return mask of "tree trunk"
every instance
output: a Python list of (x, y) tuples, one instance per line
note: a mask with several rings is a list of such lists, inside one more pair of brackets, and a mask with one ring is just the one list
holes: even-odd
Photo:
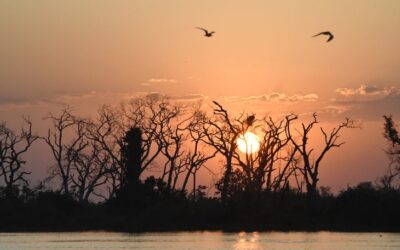
[(232, 158), (230, 157), (227, 159), (226, 170), (224, 174), (223, 187), (221, 193), (221, 198), (222, 202), (225, 202), (227, 199), (227, 194), (229, 187), (230, 183), (230, 179), (232, 171)]

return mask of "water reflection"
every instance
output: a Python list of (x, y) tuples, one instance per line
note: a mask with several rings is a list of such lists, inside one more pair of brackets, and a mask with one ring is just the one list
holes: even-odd
[(241, 232), (237, 235), (237, 239), (233, 247), (233, 249), (238, 250), (261, 250), (262, 248), (259, 241), (259, 236), (258, 232), (247, 233), (245, 232)]
[(351, 233), (329, 232), (315, 232), (311, 233), (303, 232), (247, 232), (235, 233), (213, 232), (180, 232), (158, 233), (147, 233), (137, 234), (102, 232), (80, 232), (76, 233), (0, 233), (0, 250), (4, 249), (13, 250), (61, 250), (70, 249), (101, 250), (151, 249), (174, 250), (276, 250), (280, 249), (305, 250), (332, 250), (343, 249), (353, 250), (357, 249), (368, 250), (395, 249), (400, 249), (400, 233)]

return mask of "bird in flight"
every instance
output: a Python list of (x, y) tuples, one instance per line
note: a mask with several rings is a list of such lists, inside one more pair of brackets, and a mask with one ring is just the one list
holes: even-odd
[(333, 40), (334, 36), (330, 31), (323, 31), (325, 32), (321, 32), (313, 36), (314, 37), (321, 36), (319, 35), (324, 35), (328, 36), (328, 40), (325, 42), (331, 42), (329, 41)]
[(194, 27), (201, 30), (205, 32), (204, 36), (209, 37), (214, 36), (212, 35), (216, 32), (212, 31), (211, 32), (203, 28), (199, 27)]

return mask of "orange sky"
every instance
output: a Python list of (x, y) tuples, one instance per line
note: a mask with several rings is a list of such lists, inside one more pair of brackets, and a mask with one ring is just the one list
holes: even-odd
[[(116, 103), (141, 93), (157, 92), (187, 100), (198, 98), (208, 103), (215, 98), (235, 111), (245, 111), (277, 115), (292, 112), (303, 114), (317, 111), (327, 123), (336, 123), (346, 115), (363, 122), (363, 130), (346, 134), (348, 143), (329, 158), (322, 173), (321, 182), (338, 188), (363, 180), (373, 180), (384, 171), (387, 161), (383, 152), (385, 145), (381, 134), (382, 114), (391, 113), (400, 121), (400, 75), (399, 71), (400, 17), (400, 0), (307, 1), (285, 1), (193, 0), (77, 1), (54, 1), (48, 0), (26, 1), (4, 0), (0, 2), (0, 119), (15, 125), (22, 114), (29, 114), (41, 124), (41, 119), (49, 110), (57, 110), (58, 103), (68, 103), (87, 115), (100, 103)], [(325, 43), (322, 37), (311, 39), (312, 35), (330, 29), (336, 37), (331, 43)], [(213, 38), (205, 38), (195, 25), (217, 31)], [(42, 169), (45, 162), (33, 158), (32, 163)]]

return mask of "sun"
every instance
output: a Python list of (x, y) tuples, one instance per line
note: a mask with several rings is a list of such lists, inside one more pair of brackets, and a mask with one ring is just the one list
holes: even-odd
[(238, 139), (237, 140), (238, 149), (243, 153), (248, 153), (246, 154), (254, 153), (258, 151), (260, 147), (260, 144), (259, 139), (257, 135), (251, 132), (247, 132), (244, 135), (240, 135)]

